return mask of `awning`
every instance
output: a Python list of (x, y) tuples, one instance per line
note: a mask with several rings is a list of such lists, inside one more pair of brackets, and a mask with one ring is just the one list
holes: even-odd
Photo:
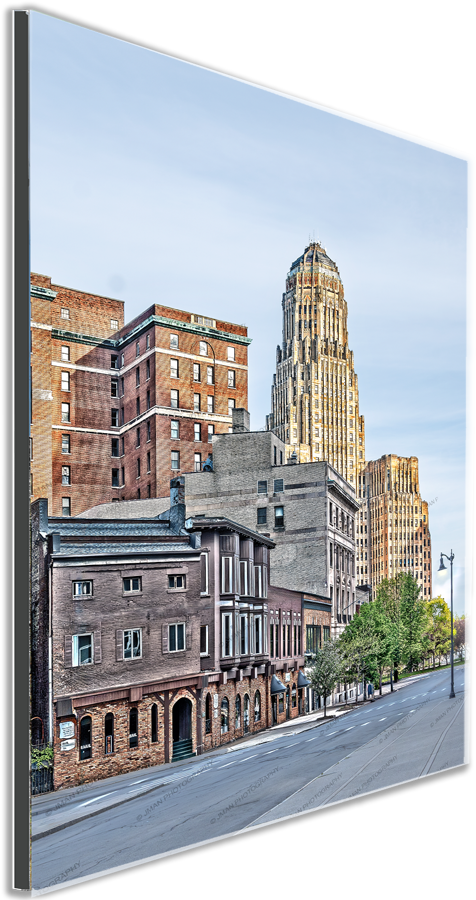
[(277, 675), (272, 675), (270, 692), (272, 695), (282, 693), (286, 691), (286, 687), (282, 683), (276, 676)]
[(297, 688), (301, 688), (309, 686), (311, 683), (305, 676), (303, 672), (299, 671), (298, 676)]

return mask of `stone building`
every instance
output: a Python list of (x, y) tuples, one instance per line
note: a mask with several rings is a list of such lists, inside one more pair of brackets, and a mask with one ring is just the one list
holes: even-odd
[(412, 575), (417, 579), (423, 598), (430, 600), (432, 595), (431, 540), (429, 525), (428, 503), (420, 498), (418, 458), (414, 457), (404, 457), (388, 454), (375, 461), (369, 461), (358, 478), (358, 495), (362, 503), (357, 525), (356, 548), (357, 584), (370, 584), (374, 592), (384, 578), (391, 578), (401, 571)]
[[(306, 712), (303, 627), (303, 596), (274, 590), (269, 584), (269, 554), (273, 541), (223, 517), (185, 518), (182, 477), (172, 481), (170, 510), (153, 518), (140, 518), (141, 507), (151, 501), (136, 501), (136, 517), (129, 519), (50, 517), (46, 498), (32, 504), (32, 717), (39, 717), (55, 750), (54, 788), (70, 786), (194, 755)], [(269, 631), (269, 607), (280, 624), (279, 645)], [(269, 643), (280, 651), (270, 661)]]
[(155, 304), (124, 326), (124, 303), (53, 284), (49, 277), (32, 273), (31, 280), (31, 498), (46, 497), (53, 515), (76, 515), (96, 504), (117, 500), (167, 496), (171, 476), (201, 468), (211, 450), (211, 436), (231, 428), (233, 407), (247, 406), (247, 349), (250, 342), (245, 327)]
[(286, 279), (286, 290), (282, 297), (283, 329), (282, 345), (277, 347), (277, 363), (272, 389), (272, 409), (266, 424), (297, 456), (301, 462), (327, 460), (340, 475), (355, 488), (357, 475), (365, 459), (365, 437), (364, 418), (360, 415), (358, 379), (354, 369), (354, 356), (348, 345), (347, 304), (338, 268), (318, 242), (312, 242), (298, 259), (293, 262)]
[(185, 496), (189, 515), (226, 515), (232, 520), (271, 538), (275, 545), (270, 554), (273, 584), (291, 590), (308, 592), (330, 600), (332, 611), (331, 634), (336, 635), (355, 612), (355, 523), (359, 508), (354, 488), (326, 461), (293, 464), (292, 457), (286, 462), (286, 447), (283, 441), (272, 431), (249, 432), (249, 417), (245, 410), (237, 410), (234, 415), (234, 432), (216, 436), (213, 440), (213, 471), (185, 474)]

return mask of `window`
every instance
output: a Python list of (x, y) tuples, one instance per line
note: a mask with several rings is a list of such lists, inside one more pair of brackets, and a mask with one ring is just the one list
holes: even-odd
[(157, 704), (153, 704), (151, 708), (151, 742), (158, 742), (158, 708)]
[(201, 470), (202, 463), (201, 462), (201, 454), (199, 453), (195, 453), (194, 456), (194, 471), (196, 472), (200, 472)]
[(194, 405), (193, 407), (194, 411), (200, 411), (201, 405), (201, 401), (200, 394), (198, 393), (194, 393)]
[(146, 339), (146, 348), (147, 350), (150, 349), (150, 334), (147, 334)]
[(70, 436), (68, 435), (62, 435), (62, 454), (69, 454), (70, 452)]
[(69, 423), (70, 421), (70, 404), (68, 403), (61, 403), (61, 421), (64, 423)]
[(284, 527), (284, 506), (276, 506), (275, 509), (275, 528), (280, 528)]
[(284, 486), (283, 479), (275, 479), (274, 482), (274, 493), (279, 493), (283, 492), (284, 488)]
[(136, 342), (136, 357), (139, 357), (140, 355), (140, 342)]
[(208, 625), (200, 625), (200, 656), (208, 656)]
[(118, 427), (119, 425), (119, 410), (117, 409), (111, 409), (111, 423), (112, 427)]
[(240, 615), (240, 655), (248, 655), (248, 615)]
[(186, 576), (182, 574), (177, 575), (168, 575), (168, 584), (169, 590), (184, 590), (186, 586)]
[(70, 485), (71, 483), (71, 471), (69, 466), (62, 466), (62, 484), (65, 485)]
[(223, 594), (228, 593), (232, 593), (233, 589), (233, 558), (228, 556), (222, 557), (221, 564), (221, 591)]
[(179, 394), (178, 390), (171, 390), (171, 408), (179, 408)]
[(171, 439), (179, 439), (179, 422), (176, 420), (171, 420)]
[(194, 362), (193, 367), (193, 381), (195, 382), (199, 382), (201, 381), (200, 368), (200, 364)]
[(235, 361), (235, 348), (231, 347), (227, 347), (227, 357), (228, 361)]
[(123, 579), (123, 593), (137, 593), (141, 592), (142, 588), (142, 577), (128, 577)]
[(111, 397), (115, 398), (119, 396), (119, 384), (117, 379), (111, 379)]
[(208, 354), (207, 347), (207, 343), (201, 341), (199, 344), (199, 351), (200, 355), (205, 356), (209, 355)]
[(73, 581), (73, 593), (74, 597), (87, 596), (91, 596), (93, 592), (93, 582), (89, 580), (85, 581)]
[(213, 424), (209, 424), (208, 427), (208, 443), (211, 443), (212, 436), (213, 436), (215, 432), (215, 428)]
[(243, 596), (249, 596), (248, 581), (248, 564), (247, 560), (240, 560), (240, 594)]
[(136, 477), (139, 478), (140, 478), (141, 474), (141, 462), (140, 458), (137, 458), (136, 465)]
[(123, 367), (125, 363), (125, 355), (123, 352), (121, 355), (121, 367)]
[(208, 583), (208, 568), (209, 564), (208, 559), (208, 553), (205, 552), (200, 554), (200, 562), (201, 580), (200, 589), (201, 595), (208, 595), (209, 586)]
[(229, 728), (229, 703), (228, 698), (224, 697), (221, 704), (221, 733), (223, 734), (228, 732)]
[(214, 396), (209, 395), (207, 398), (207, 410), (208, 414), (213, 414), (214, 412)]
[(149, 380), (150, 378), (150, 359), (147, 359), (146, 362), (146, 380)]
[(180, 468), (180, 455), (179, 451), (172, 451), (171, 454), (171, 468), (174, 470), (179, 470)]
[(147, 410), (150, 410), (151, 406), (151, 401), (150, 390), (147, 390), (146, 397), (146, 406)]
[(88, 759), (91, 758), (92, 754), (91, 727), (92, 721), (90, 716), (86, 716), (81, 719), (80, 726), (80, 734), (79, 738), (80, 748), (80, 760)]
[(136, 386), (139, 386), (140, 384), (140, 367), (137, 367), (136, 370)]
[(110, 326), (112, 331), (118, 330), (119, 324), (118, 320), (114, 318), (113, 317), (110, 321)]
[(129, 721), (129, 747), (134, 748), (138, 746), (138, 712), (137, 708), (133, 708), (130, 710)]
[(70, 319), (70, 310), (67, 308), (63, 308), (62, 306), (61, 311), (61, 318), (66, 319)]
[(119, 368), (118, 367), (118, 356), (116, 355), (111, 355), (111, 363), (110, 368), (115, 369)]
[(254, 721), (259, 722), (261, 718), (261, 699), (260, 692), (256, 691), (255, 695), (254, 710)]
[(258, 494), (265, 493), (267, 493), (268, 488), (268, 484), (267, 480), (262, 480), (257, 482), (257, 490)]
[(126, 659), (138, 658), (142, 656), (142, 651), (141, 628), (133, 629), (124, 630), (123, 635), (123, 658)]
[[(150, 473), (151, 469), (151, 454), (149, 450), (147, 453), (147, 473)], [(150, 484), (149, 486), (149, 491), (150, 489)]]
[(235, 381), (235, 370), (228, 370), (228, 387), (233, 388), (237, 387), (236, 386)]
[(93, 663), (93, 635), (90, 633), (86, 634), (78, 635), (73, 635), (72, 658), (72, 664), (74, 667)]
[(150, 420), (148, 421), (147, 422), (147, 441), (150, 441), (151, 439), (151, 424)]
[(321, 626), (317, 625), (306, 625), (306, 651), (316, 655), (321, 645)]
[(70, 516), (71, 514), (71, 499), (68, 497), (63, 497), (62, 500), (62, 516)]
[(267, 521), (267, 507), (257, 508), (257, 524), (260, 525), (265, 525)]
[(136, 416), (139, 416), (140, 414), (140, 399), (138, 396), (136, 399)]
[(237, 694), (235, 702), (235, 730), (239, 730), (241, 726), (241, 698), (239, 694)]
[(169, 625), (169, 652), (185, 651), (185, 623), (179, 623), (177, 624)]
[(121, 483), (123, 487), (125, 484), (125, 469), (123, 466), (121, 469)]
[(105, 717), (105, 728), (104, 732), (105, 736), (105, 749), (104, 751), (106, 755), (113, 753), (114, 749), (114, 717), (112, 713), (107, 713)]
[(121, 395), (123, 398), (125, 390), (123, 389), (125, 388), (124, 381), (124, 377), (121, 377)]
[(197, 442), (201, 442), (201, 424), (199, 423), (194, 423), (194, 441)]
[(228, 415), (231, 416), (232, 416), (233, 409), (235, 409), (235, 400), (230, 398), (228, 400)]
[(178, 360), (176, 359), (171, 359), (170, 362), (170, 376), (173, 378), (178, 378), (179, 376), (179, 371)]
[(136, 448), (140, 447), (141, 441), (141, 437), (140, 426), (136, 428)]
[(174, 334), (170, 334), (170, 348), (173, 349), (178, 349), (179, 345), (178, 339), (178, 335)]
[(330, 626), (323, 626), (323, 640), (326, 641), (330, 640)]
[(232, 656), (232, 613), (222, 613), (222, 657)]
[(64, 361), (70, 361), (70, 350), (69, 346), (62, 346), (61, 349), (61, 360)]
[(254, 652), (258, 654), (262, 653), (262, 616), (256, 616), (254, 624)]
[(212, 366), (207, 366), (207, 384), (212, 385), (214, 384), (214, 367)]

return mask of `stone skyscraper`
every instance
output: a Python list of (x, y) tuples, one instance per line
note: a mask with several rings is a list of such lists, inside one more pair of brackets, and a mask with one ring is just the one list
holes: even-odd
[(356, 486), (358, 473), (365, 462), (365, 442), (364, 419), (359, 413), (358, 380), (354, 370), (353, 352), (349, 349), (347, 326), (347, 304), (338, 268), (318, 242), (311, 242), (302, 255), (291, 265), (286, 282), (286, 290), (282, 297), (283, 323), (282, 346), (277, 348), (277, 365), (272, 388), (272, 412), (267, 418), (267, 428), (274, 431), (289, 447), (289, 454), (295, 452), (300, 462), (327, 460), (351, 485)]

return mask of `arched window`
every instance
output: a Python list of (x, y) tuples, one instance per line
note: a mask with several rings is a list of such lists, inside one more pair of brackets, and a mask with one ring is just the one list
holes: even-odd
[(80, 728), (80, 760), (88, 759), (92, 757), (92, 736), (91, 731), (92, 721), (90, 716), (86, 716), (81, 719)]
[(235, 729), (240, 729), (241, 725), (241, 698), (239, 694), (237, 694), (235, 702)]
[(261, 718), (261, 699), (260, 692), (256, 690), (254, 701), (254, 721), (259, 722)]
[(105, 754), (110, 754), (114, 752), (114, 717), (112, 713), (108, 713), (105, 717)]
[(153, 704), (151, 708), (151, 741), (155, 743), (158, 741), (158, 709), (157, 704)]
[(229, 703), (228, 698), (224, 697), (221, 704), (221, 734), (228, 732), (229, 728)]
[(129, 744), (130, 748), (134, 748), (138, 746), (138, 712), (137, 708), (133, 708), (130, 710), (129, 723)]
[(205, 734), (211, 734), (212, 728), (211, 705), (211, 696), (209, 692), (206, 697), (205, 708)]

